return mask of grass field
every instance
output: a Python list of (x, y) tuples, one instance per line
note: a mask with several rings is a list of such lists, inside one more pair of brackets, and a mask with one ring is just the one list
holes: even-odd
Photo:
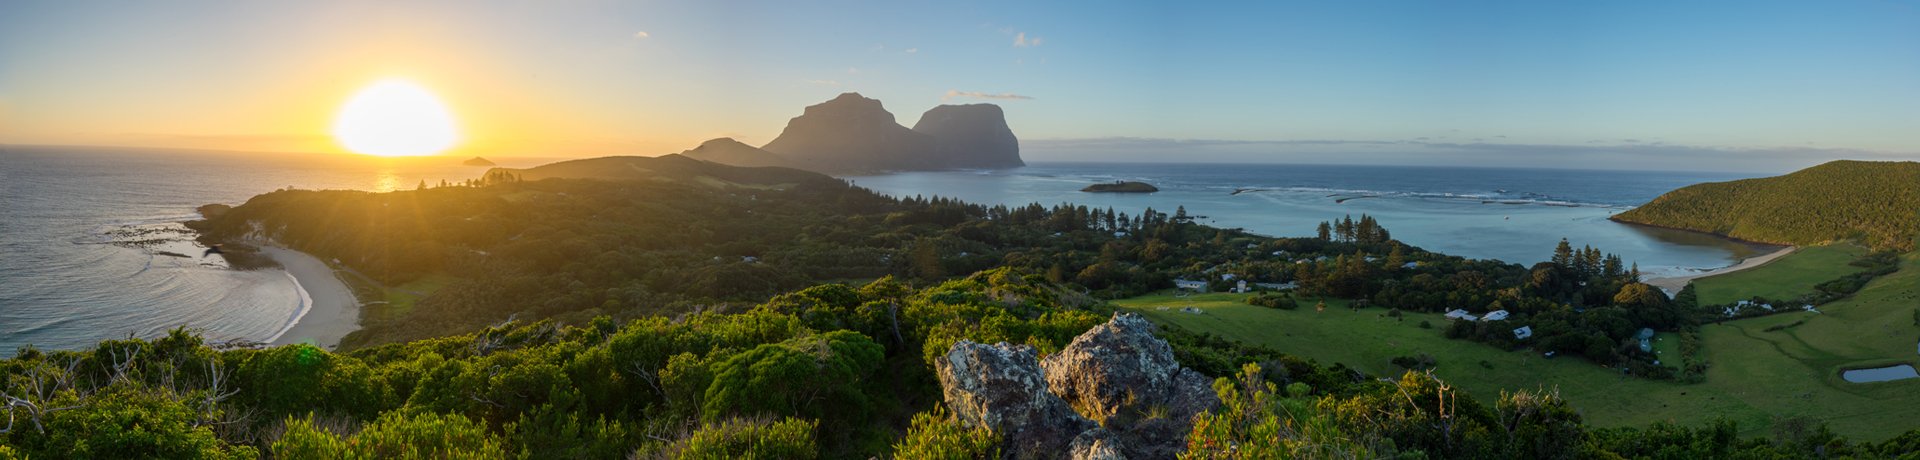
[[(1746, 436), (1764, 435), (1774, 417), (1802, 415), (1824, 420), (1838, 433), (1860, 440), (1881, 440), (1919, 426), (1913, 413), (1920, 410), (1920, 379), (1867, 384), (1852, 384), (1839, 379), (1840, 369), (1902, 362), (1915, 363), (1920, 327), (1914, 327), (1913, 310), (1920, 305), (1920, 254), (1908, 254), (1900, 272), (1875, 280), (1853, 298), (1829, 304), (1822, 314), (1796, 312), (1706, 326), (1701, 330), (1710, 367), (1705, 383), (1685, 384), (1629, 378), (1578, 358), (1547, 359), (1529, 351), (1506, 352), (1478, 343), (1447, 339), (1441, 334), (1446, 321), (1438, 314), (1407, 314), (1400, 320), (1384, 317), (1385, 309), (1348, 310), (1342, 301), (1328, 300), (1327, 312), (1315, 312), (1310, 301), (1297, 310), (1277, 310), (1243, 304), (1244, 295), (1219, 293), (1179, 297), (1164, 292), (1114, 302), (1163, 323), (1275, 348), (1327, 364), (1338, 362), (1380, 376), (1396, 376), (1403, 370), (1389, 363), (1392, 358), (1425, 352), (1438, 358), (1437, 375), (1490, 403), (1502, 390), (1555, 388), (1582, 410), (1588, 421), (1600, 426), (1642, 426), (1661, 419), (1697, 426), (1717, 416), (1736, 420)], [(1677, 353), (1677, 336), (1662, 333), (1655, 346), (1663, 355)], [(1803, 321), (1799, 326), (1768, 332), (1767, 327)], [(1198, 307), (1204, 314), (1181, 313), (1186, 306)], [(1430, 330), (1417, 326), (1423, 319), (1434, 326)]]
[(1850, 244), (1832, 244), (1828, 245), (1801, 248), (1790, 254), (1761, 266), (1741, 271), (1695, 280), (1693, 284), (1701, 305), (1725, 304), (1756, 296), (1786, 300), (1814, 292), (1814, 285), (1863, 270), (1847, 264), (1868, 252), (1865, 248)]

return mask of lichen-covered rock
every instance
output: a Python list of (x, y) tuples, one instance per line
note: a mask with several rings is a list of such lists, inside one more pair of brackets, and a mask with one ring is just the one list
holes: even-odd
[(1047, 389), (1047, 381), (1040, 368), (1036, 351), (1027, 345), (1011, 346), (1004, 343), (989, 345), (963, 340), (952, 346), (947, 354), (936, 362), (937, 375), (942, 385), (946, 404), (960, 421), (971, 426), (983, 426), (1002, 434), (1006, 443), (1006, 452), (1013, 458), (1057, 458), (1066, 451), (1075, 437), (1096, 426), (1093, 422), (1075, 413), (1066, 403)]
[(1046, 358), (1042, 363), (1050, 389), (1078, 412), (1119, 433), (1129, 457), (1153, 457), (1170, 456), (1182, 447), (1194, 415), (1215, 408), (1219, 403), (1206, 377), (1180, 365), (1166, 341), (1153, 335), (1154, 325), (1136, 314), (1117, 314), (1108, 322), (1097, 326), (1077, 337), (1061, 351)]
[(1155, 326), (1135, 314), (1120, 314), (1074, 339), (1067, 347), (1041, 361), (1031, 346), (987, 345), (962, 340), (935, 364), (947, 404), (959, 420), (972, 426), (984, 426), (1004, 435), (1008, 458), (1136, 459), (1173, 458), (1183, 450), (1194, 416), (1220, 404), (1206, 377), (1179, 365), (1167, 343), (1152, 334)]
[(1094, 428), (1084, 432), (1074, 438), (1069, 449), (1069, 458), (1073, 460), (1124, 460), (1128, 458), (1120, 451), (1120, 442), (1114, 432), (1101, 428)]
[(1046, 358), (1042, 363), (1051, 390), (1090, 418), (1103, 421), (1124, 422), (1152, 418), (1188, 419), (1194, 414), (1216, 407), (1218, 403), (1207, 378), (1179, 364), (1169, 344), (1153, 335), (1154, 325), (1136, 314), (1123, 313), (1079, 336), (1058, 353)]

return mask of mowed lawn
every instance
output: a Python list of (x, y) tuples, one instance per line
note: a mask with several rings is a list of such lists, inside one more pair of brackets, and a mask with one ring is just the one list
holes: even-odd
[(1725, 304), (1758, 296), (1773, 300), (1790, 300), (1815, 291), (1814, 285), (1863, 270), (1847, 264), (1868, 252), (1864, 247), (1843, 243), (1803, 248), (1759, 267), (1693, 281), (1699, 303), (1703, 305)]
[[(1398, 320), (1384, 316), (1385, 308), (1349, 310), (1341, 300), (1328, 300), (1328, 310), (1316, 313), (1310, 300), (1291, 311), (1245, 305), (1244, 295), (1218, 293), (1181, 297), (1163, 293), (1116, 301), (1115, 305), (1147, 315), (1159, 322), (1266, 346), (1327, 364), (1342, 363), (1377, 376), (1397, 376), (1404, 370), (1389, 363), (1392, 358), (1425, 352), (1438, 359), (1437, 375), (1490, 405), (1504, 390), (1556, 389), (1579, 408), (1589, 422), (1599, 426), (1643, 426), (1662, 419), (1697, 427), (1718, 416), (1737, 421), (1744, 435), (1763, 436), (1776, 416), (1806, 415), (1827, 421), (1836, 432), (1860, 440), (1882, 440), (1920, 425), (1920, 379), (1860, 385), (1841, 381), (1840, 368), (1914, 361), (1920, 327), (1913, 327), (1912, 310), (1920, 305), (1920, 259), (1910, 253), (1900, 272), (1874, 281), (1855, 298), (1828, 305), (1826, 315), (1798, 312), (1707, 326), (1702, 333), (1711, 367), (1705, 383), (1685, 384), (1629, 378), (1576, 357), (1548, 359), (1529, 351), (1506, 352), (1483, 344), (1444, 338), (1445, 319), (1437, 314), (1410, 313)], [(1661, 334), (1655, 347), (1664, 354), (1677, 353), (1676, 334)], [(1767, 327), (1805, 320), (1802, 325), (1766, 333)], [(1201, 315), (1179, 311), (1188, 305), (1202, 310)], [(1434, 326), (1430, 329), (1417, 326), (1423, 320)]]

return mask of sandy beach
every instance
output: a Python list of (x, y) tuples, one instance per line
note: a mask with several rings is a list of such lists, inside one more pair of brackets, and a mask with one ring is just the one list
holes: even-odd
[(1770, 253), (1747, 258), (1734, 265), (1717, 269), (1686, 275), (1673, 277), (1649, 279), (1644, 281), (1645, 283), (1659, 288), (1671, 296), (1676, 294), (1694, 279), (1729, 273), (1761, 266), (1795, 251), (1796, 247), (1787, 247)]
[(291, 327), (269, 342), (274, 345), (310, 343), (332, 350), (345, 335), (358, 329), (359, 304), (352, 292), (323, 261), (301, 252), (270, 246), (262, 246), (261, 250), (284, 268), (307, 294), (302, 300), (308, 303), (304, 312)]

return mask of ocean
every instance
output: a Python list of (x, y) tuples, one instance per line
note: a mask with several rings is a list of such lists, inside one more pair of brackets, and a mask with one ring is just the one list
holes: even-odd
[[(305, 305), (292, 277), (282, 270), (241, 271), (229, 269), (218, 255), (208, 257), (181, 222), (198, 218), (195, 208), (208, 203), (240, 204), (252, 196), (282, 188), (381, 190), (412, 189), (421, 181), (456, 181), (479, 177), (486, 168), (459, 165), (462, 158), (388, 159), (334, 155), (0, 146), (0, 231), (0, 356), (10, 356), (19, 346), (31, 344), (44, 349), (84, 348), (104, 339), (160, 336), (179, 325), (199, 330), (210, 340), (246, 339), (266, 342), (282, 331)], [(550, 160), (528, 160), (500, 164), (521, 167)]]
[[(1560, 238), (1568, 239), (1576, 248), (1587, 245), (1618, 254), (1650, 276), (1672, 275), (1730, 265), (1764, 249), (1703, 234), (1622, 224), (1606, 220), (1609, 215), (1643, 204), (1668, 191), (1691, 184), (1749, 178), (1757, 174), (1485, 168), (1240, 164), (1036, 163), (1027, 167), (1002, 171), (923, 172), (849, 178), (861, 186), (892, 195), (948, 196), (978, 203), (1015, 205), (1073, 203), (1112, 209), (1133, 215), (1148, 207), (1168, 214), (1183, 206), (1202, 223), (1272, 236), (1311, 236), (1319, 222), (1365, 214), (1377, 217), (1396, 239), (1428, 250), (1477, 259), (1494, 259), (1528, 265), (1548, 259)], [(1079, 192), (1085, 185), (1123, 180), (1148, 182), (1161, 191), (1148, 194)]]
[[(47, 349), (81, 349), (103, 339), (160, 336), (173, 327), (189, 326), (212, 340), (243, 339), (266, 341), (285, 329), (302, 307), (303, 295), (284, 270), (229, 270), (218, 257), (208, 257), (180, 222), (196, 218), (195, 207), (210, 203), (238, 204), (255, 195), (283, 188), (387, 191), (414, 188), (419, 182), (458, 181), (478, 177), (486, 168), (459, 165), (459, 158), (387, 159), (348, 156), (0, 146), (0, 261), (0, 356), (28, 344)], [(1547, 257), (1560, 237), (1620, 254), (1652, 274), (1725, 267), (1757, 249), (1704, 235), (1634, 227), (1606, 221), (1604, 217), (1686, 184), (1750, 177), (1734, 174), (1405, 167), (1173, 164), (1037, 163), (1016, 170), (906, 173), (848, 178), (858, 185), (894, 195), (941, 195), (983, 203), (1010, 204), (1075, 202), (1135, 214), (1147, 207), (1169, 212), (1182, 205), (1205, 223), (1277, 236), (1309, 235), (1318, 221), (1362, 213), (1374, 215), (1401, 240), (1427, 249), (1463, 256), (1531, 264)], [(1138, 179), (1161, 187), (1155, 194), (1095, 194), (1076, 191), (1087, 184)], [(493, 159), (503, 166), (524, 167), (555, 161), (551, 159)]]

